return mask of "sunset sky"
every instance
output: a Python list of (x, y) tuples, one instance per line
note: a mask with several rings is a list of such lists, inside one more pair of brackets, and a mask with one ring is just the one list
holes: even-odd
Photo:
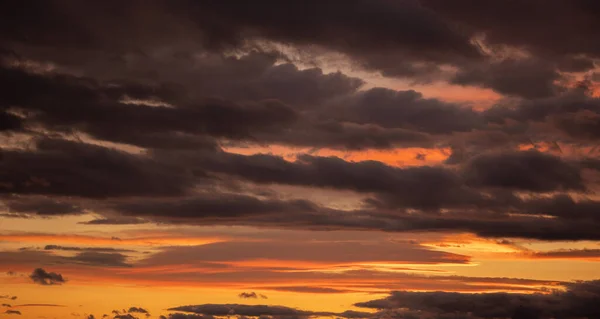
[(0, 318), (161, 319), (600, 319), (600, 66), (600, 0), (93, 0), (0, 1)]

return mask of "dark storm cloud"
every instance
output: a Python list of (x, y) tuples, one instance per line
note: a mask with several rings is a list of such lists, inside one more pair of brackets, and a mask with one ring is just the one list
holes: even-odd
[(397, 204), (406, 207), (411, 207), (427, 209), (435, 209), (444, 205), (455, 206), (471, 201), (484, 200), (476, 191), (464, 187), (461, 177), (455, 172), (444, 167), (426, 166), (402, 168), (392, 167), (376, 161), (350, 162), (334, 157), (321, 157), (306, 155), (300, 156), (296, 162), (288, 162), (279, 157), (267, 155), (259, 155), (245, 156), (229, 154), (222, 154), (213, 159), (209, 158), (204, 167), (217, 172), (221, 172), (241, 177), (256, 183), (273, 184), (282, 184), (330, 188), (351, 190), (359, 192), (370, 192), (393, 196)]
[[(144, 222), (206, 224), (399, 231), (466, 231), (489, 237), (522, 237), (549, 240), (598, 238), (597, 202), (548, 192), (578, 192), (582, 195), (595, 188), (581, 173), (600, 168), (594, 159), (568, 160), (534, 151), (507, 151), (539, 134), (542, 141), (593, 145), (599, 133), (600, 100), (581, 88), (563, 92), (556, 82), (563, 79), (558, 71), (583, 71), (592, 67), (600, 49), (594, 40), (597, 32), (583, 28), (596, 25), (592, 2), (579, 1), (534, 5), (536, 1), (490, 2), (491, 10), (473, 1), (459, 0), (455, 7), (436, 0), (410, 1), (367, 0), (282, 2), (202, 1), (106, 2), (87, 4), (63, 1), (0, 3), (0, 64), (0, 130), (3, 137), (24, 134), (35, 139), (29, 147), (3, 148), (0, 163), (0, 192), (6, 194), (2, 200), (12, 216), (83, 214), (92, 210), (102, 216), (87, 225), (135, 224)], [(311, 67), (303, 69), (291, 63), (298, 57), (257, 46), (256, 39), (274, 40), (312, 53), (330, 50), (347, 54), (354, 64), (381, 71), (383, 75), (406, 76), (416, 80), (443, 80), (443, 64), (455, 65), (457, 73), (449, 81), (455, 84), (484, 87), (522, 99), (502, 100), (486, 111), (427, 97), (413, 90), (365, 89), (363, 80)], [(445, 165), (396, 168), (376, 161), (352, 162), (337, 158), (299, 155), (294, 163), (273, 155), (237, 155), (220, 151), (220, 145), (281, 145), (352, 150), (389, 149), (400, 147), (453, 148)], [(362, 205), (345, 212), (303, 199), (284, 199), (273, 191), (255, 195), (273, 184), (352, 191), (367, 198)], [(77, 256), (52, 259), (89, 265), (128, 267), (126, 256), (115, 252), (53, 248), (78, 252)], [(483, 32), (487, 46), (507, 44), (528, 50), (526, 58), (485, 59), (469, 38)], [(146, 149), (136, 154), (93, 144), (87, 137), (130, 145)], [(539, 21), (545, 22), (562, 12), (573, 15), (556, 17), (566, 25), (549, 24), (545, 30), (531, 18), (537, 6), (543, 15)], [(506, 22), (513, 14), (519, 31)], [(531, 197), (521, 198), (515, 192), (525, 192)], [(419, 153), (418, 160), (430, 159)]]
[(434, 315), (441, 315), (450, 313), (458, 315), (470, 315), (473, 319), (488, 318), (593, 318), (600, 315), (597, 304), (600, 300), (600, 283), (596, 281), (583, 281), (566, 284), (566, 291), (555, 291), (549, 294), (520, 294), (498, 293), (478, 293), (474, 294), (443, 292), (413, 292), (401, 291), (393, 292), (388, 298), (359, 303), (355, 306), (384, 310), (404, 308), (413, 311), (420, 311)]
[(597, 221), (600, 217), (597, 213), (600, 208), (600, 202), (596, 200), (586, 199), (580, 199), (576, 200), (571, 196), (562, 194), (552, 196), (532, 199), (526, 202), (524, 212), (532, 214), (547, 215), (558, 217), (564, 220), (584, 220)]
[(553, 65), (541, 61), (529, 60), (504, 60), (500, 62), (469, 67), (460, 70), (451, 81), (456, 84), (465, 85), (474, 85), (489, 88), (499, 93), (507, 95), (512, 95), (531, 99), (549, 97), (561, 92), (561, 88), (555, 84), (561, 77)]
[(470, 131), (479, 127), (483, 124), (480, 115), (472, 109), (434, 99), (424, 98), (422, 94), (413, 90), (407, 91), (399, 91), (381, 88), (376, 88), (361, 92), (339, 102), (341, 106), (332, 108), (330, 116), (335, 117), (348, 121), (363, 124), (374, 124), (389, 128), (398, 128), (413, 129), (420, 132), (435, 133), (448, 133), (466, 131)]
[(221, 219), (225, 220), (239, 218), (257, 216), (281, 214), (300, 214), (304, 213), (309, 214), (325, 213), (326, 209), (322, 208), (307, 200), (289, 200), (267, 199), (263, 200), (252, 196), (244, 195), (221, 193), (210, 193), (188, 198), (182, 198), (176, 201), (151, 200), (131, 202), (127, 202), (116, 204), (115, 208), (122, 213), (128, 215), (154, 216), (160, 220), (161, 217), (172, 218), (204, 218), (217, 220)]
[(36, 268), (29, 277), (33, 282), (42, 285), (58, 285), (62, 284), (66, 282), (65, 278), (60, 274), (52, 272), (48, 272), (41, 268)]
[(529, 50), (540, 55), (566, 57), (575, 56), (582, 54), (596, 57), (600, 57), (600, 45), (596, 40), (600, 35), (600, 23), (598, 17), (600, 13), (600, 7), (595, 0), (587, 0), (529, 1), (512, 0), (506, 1), (493, 1), (461, 0), (452, 2), (441, 0), (421, 0), (423, 4), (441, 15), (466, 27), (473, 33), (484, 33), (488, 42), (495, 45), (505, 44)]
[[(4, 183), (0, 191), (7, 193), (61, 195), (99, 198), (109, 196), (156, 195), (175, 195), (184, 193), (191, 185), (191, 179), (180, 169), (166, 166), (147, 158), (91, 144), (44, 138), (37, 141), (37, 148), (33, 150), (5, 150), (0, 165), (2, 169), (1, 177)], [(73, 210), (71, 206), (56, 203), (47, 207), (33, 202), (17, 204), (17, 209), (21, 207), (48, 213), (55, 212), (59, 209)]]
[[(41, 123), (50, 128), (70, 132), (79, 130), (98, 138), (116, 142), (127, 143), (149, 148), (178, 149), (216, 149), (216, 143), (212, 137), (223, 137), (264, 142), (277, 142), (292, 145), (357, 149), (372, 148), (390, 148), (396, 145), (417, 146), (433, 146), (431, 139), (423, 132), (397, 127), (381, 127), (377, 122), (345, 123), (344, 119), (330, 120), (319, 120), (318, 115), (321, 111), (317, 108), (309, 118), (305, 118), (293, 108), (274, 99), (251, 102), (235, 103), (220, 99), (185, 100), (184, 93), (172, 93), (168, 86), (137, 86), (131, 83), (119, 84), (103, 84), (91, 79), (62, 75), (47, 76), (31, 74), (15, 69), (0, 69), (0, 80), (12, 93), (4, 98), (4, 104), (18, 106), (32, 112), (26, 120), (32, 123)], [(448, 109), (447, 114), (463, 112), (456, 107), (447, 106), (437, 100), (423, 100), (415, 93), (406, 103), (413, 106), (413, 117), (422, 122), (416, 129), (432, 130), (437, 117), (431, 120), (426, 119), (437, 109)], [(154, 107), (122, 103), (120, 97), (133, 95), (143, 99), (158, 95), (167, 100), (178, 100), (175, 107)], [(316, 79), (329, 77), (318, 72), (306, 87), (313, 87), (317, 90), (327, 90), (328, 86), (333, 90), (353, 80), (341, 80), (342, 84), (326, 81), (320, 84)], [(420, 105), (431, 105), (428, 111), (416, 111)], [(278, 94), (264, 95), (270, 98), (280, 96), (282, 89), (272, 90)], [(296, 74), (306, 72), (293, 69), (285, 73)], [(291, 84), (287, 91), (294, 92), (299, 91)], [(401, 98), (389, 103), (403, 105)], [(397, 111), (396, 119), (405, 114)], [(272, 89), (278, 85), (264, 84)], [(224, 91), (236, 92), (235, 87)], [(464, 122), (465, 116), (455, 118)], [(463, 124), (455, 124), (462, 125), (460, 129), (469, 129)], [(273, 82), (286, 82), (278, 78)], [(356, 120), (360, 113), (351, 116)], [(235, 78), (236, 72), (227, 76)], [(266, 89), (256, 89), (261, 93)], [(308, 92), (298, 95), (308, 96)]]
[(242, 3), (234, 1), (225, 1), (218, 4), (201, 1), (187, 8), (195, 17), (198, 24), (211, 30), (211, 40), (234, 43), (249, 35), (269, 38), (286, 43), (305, 44), (315, 44), (351, 55), (367, 66), (386, 71), (388, 66), (394, 64), (388, 59), (390, 54), (404, 57), (395, 61), (410, 59), (422, 61), (451, 61), (461, 57), (478, 58), (480, 53), (469, 42), (467, 37), (432, 13), (413, 1), (397, 2), (355, 0), (357, 1), (333, 1), (327, 2), (313, 1), (283, 4), (277, 1), (269, 1), (258, 4)]
[(83, 209), (74, 203), (48, 197), (38, 197), (18, 198), (5, 200), (4, 203), (10, 212), (19, 213), (34, 214), (51, 216), (52, 215), (58, 215), (79, 214), (83, 213)]
[(375, 124), (361, 124), (345, 122), (338, 120), (325, 120), (312, 123), (308, 122), (304, 122), (283, 134), (277, 135), (271, 134), (267, 135), (263, 134), (255, 134), (260, 140), (290, 145), (319, 148), (328, 148), (354, 150), (383, 149), (389, 149), (397, 147), (421, 147), (430, 148), (434, 146), (434, 142), (430, 135), (421, 132), (400, 128), (385, 128)]
[[(362, 66), (382, 71), (385, 75), (422, 77), (421, 73), (438, 73), (438, 67), (435, 63), (457, 63), (465, 59), (477, 59), (481, 57), (479, 50), (470, 43), (468, 35), (414, 1), (390, 2), (382, 0), (370, 1), (362, 0), (321, 2), (313, 0), (304, 3), (283, 3), (272, 1), (251, 4), (237, 1), (225, 1), (217, 3), (210, 1), (184, 1), (175, 3), (167, 1), (140, 2), (134, 1), (127, 3), (108, 1), (88, 6), (62, 1), (40, 3), (28, 1), (22, 4), (4, 4), (0, 9), (3, 29), (11, 28), (19, 31), (1, 33), (0, 38), (11, 49), (25, 51), (31, 56), (51, 57), (62, 62), (75, 61), (80, 65), (97, 60), (98, 56), (107, 55), (118, 65), (128, 66), (131, 56), (148, 56), (150, 51), (162, 45), (185, 47), (188, 51), (176, 52), (178, 57), (184, 59), (190, 55), (189, 51), (203, 47), (215, 51), (243, 46), (256, 40), (265, 39), (302, 46), (313, 45), (350, 55)], [(94, 13), (97, 19), (84, 19), (85, 12)], [(61, 57), (57, 48), (69, 48)]]
[[(38, 112), (31, 115), (30, 121), (40, 122), (50, 127), (72, 131), (78, 129), (98, 137), (118, 142), (133, 143), (137, 142), (143, 146), (151, 146), (153, 134), (162, 133), (168, 135), (158, 141), (161, 145), (170, 139), (175, 141), (178, 136), (173, 134), (177, 132), (223, 136), (234, 138), (248, 137), (252, 131), (269, 131), (276, 130), (295, 121), (298, 115), (292, 108), (276, 100), (267, 100), (240, 104), (218, 99), (206, 99), (188, 104), (184, 101), (177, 107), (154, 107), (123, 103), (120, 99), (125, 95), (137, 94), (136, 98), (148, 98), (157, 95), (167, 100), (175, 98), (168, 87), (161, 93), (162, 87), (143, 86), (139, 87), (134, 84), (101, 84), (92, 79), (63, 75), (39, 75), (27, 73), (22, 70), (7, 68), (1, 68), (0, 73), (0, 85), (11, 93), (6, 95), (0, 100), (0, 104), (8, 106), (18, 106), (24, 109)], [(208, 144), (204, 140), (193, 141), (189, 138), (179, 143)]]
[(23, 122), (21, 118), (4, 110), (0, 109), (0, 132), (5, 131), (17, 131), (23, 128)]
[(558, 157), (533, 150), (531, 151), (494, 153), (477, 156), (471, 159), (464, 168), (465, 177), (468, 183), (476, 187), (493, 187), (536, 192), (545, 192), (565, 190), (572, 190), (581, 191), (585, 189), (580, 172), (580, 168), (564, 161)]
[(307, 155), (301, 155), (296, 162), (289, 162), (278, 156), (266, 155), (255, 155), (247, 156), (223, 153), (213, 159), (209, 158), (205, 166), (211, 170), (239, 176), (258, 183), (275, 183), (348, 189), (364, 192), (376, 192), (409, 191), (408, 187), (419, 187), (412, 183), (425, 183), (449, 185), (453, 187), (459, 186), (459, 177), (452, 172), (441, 167), (418, 167), (400, 168), (392, 167), (377, 161), (349, 162), (336, 157), (323, 157)]

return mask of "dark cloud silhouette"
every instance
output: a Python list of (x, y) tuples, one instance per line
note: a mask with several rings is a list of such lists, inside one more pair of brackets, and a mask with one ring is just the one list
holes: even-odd
[[(174, 195), (183, 193), (187, 187), (191, 185), (191, 180), (180, 170), (165, 166), (152, 160), (115, 150), (89, 144), (55, 139), (45, 139), (37, 141), (37, 151), (3, 151), (3, 159), (0, 165), (3, 169), (2, 178), (7, 186), (0, 188), (4, 192), (28, 194), (69, 195), (100, 198), (110, 196), (146, 195), (151, 194)], [(72, 208), (68, 205), (62, 205), (53, 209), (44, 208), (47, 201), (43, 201), (37, 210), (43, 212), (54, 212), (64, 206), (67, 211)], [(26, 208), (30, 212), (37, 206), (33, 203), (17, 204), (17, 208)], [(69, 171), (57, 173), (56, 167), (71, 167)], [(84, 165), (83, 163), (96, 163), (93, 165)]]
[[(468, 28), (473, 32), (484, 32), (487, 43), (499, 45), (503, 44), (526, 49), (537, 55), (552, 57), (568, 57), (582, 55), (598, 57), (600, 53), (600, 46), (592, 40), (598, 36), (598, 4), (594, 1), (581, 0), (569, 1), (557, 1), (540, 8), (538, 1), (492, 1), (486, 4), (473, 0), (460, 0), (451, 4), (443, 0), (421, 0), (423, 4), (445, 17)], [(576, 39), (567, 35), (579, 33), (580, 37)], [(530, 22), (535, 15), (535, 26)], [(505, 23), (510, 18), (512, 23)]]
[(127, 256), (123, 254), (119, 253), (110, 253), (94, 251), (85, 251), (78, 253), (72, 257), (63, 257), (72, 262), (77, 263), (96, 266), (123, 267), (131, 267), (131, 265), (127, 263)]
[(209, 315), (189, 314), (179, 313), (168, 314), (168, 318), (164, 316), (161, 316), (160, 319), (213, 319), (214, 317), (210, 315)]
[(21, 118), (4, 110), (0, 109), (0, 132), (5, 131), (17, 131), (23, 128), (23, 122)]
[(127, 311), (127, 312), (134, 313), (139, 313), (146, 314), (150, 313), (145, 309), (140, 307), (130, 307)]
[(111, 217), (113, 218), (108, 218), (94, 219), (89, 221), (83, 222), (81, 222), (81, 224), (92, 225), (125, 225), (140, 224), (147, 223), (147, 221), (138, 218), (116, 217)]
[[(17, 296), (4, 295), (0, 295), (0, 299), (5, 299), (16, 300), (17, 298)], [(7, 273), (7, 275), (12, 275), (8, 273)]]
[(36, 268), (29, 277), (33, 282), (42, 285), (58, 285), (62, 284), (66, 282), (65, 278), (60, 274), (52, 272), (48, 272), (41, 268)]
[[(184, 1), (179, 3), (156, 1), (145, 6), (146, 15), (137, 15), (142, 4), (136, 2), (125, 4), (112, 2), (99, 4), (89, 7), (55, 1), (42, 4), (35, 3), (3, 5), (2, 9), (4, 25), (19, 29), (16, 33), (3, 32), (0, 36), (3, 42), (14, 46), (24, 43), (34, 46), (65, 47), (95, 51), (107, 51), (118, 57), (124, 52), (143, 52), (163, 43), (177, 44), (177, 39), (191, 47), (202, 46), (214, 50), (241, 46), (247, 40), (268, 39), (302, 46), (310, 44), (349, 55), (365, 67), (379, 70), (388, 75), (410, 75), (430, 69), (407, 62), (439, 63), (456, 63), (467, 58), (476, 59), (481, 57), (479, 50), (469, 42), (469, 36), (433, 12), (413, 1), (394, 3), (379, 0), (375, 1), (354, 0), (350, 2), (335, 1), (326, 3), (311, 1), (301, 4), (284, 4), (274, 1), (251, 5), (243, 2), (227, 1), (218, 4), (208, 1)], [(88, 12), (97, 13), (99, 20), (88, 21), (71, 12)], [(76, 52), (66, 55), (79, 61), (81, 53)], [(23, 12), (30, 12), (30, 19), (17, 18)], [(117, 36), (115, 30), (129, 30)], [(109, 24), (105, 22), (109, 17), (113, 18)], [(181, 23), (189, 27), (181, 29)], [(68, 33), (75, 28), (80, 31)], [(119, 19), (113, 17), (117, 12)]]
[(20, 213), (44, 215), (56, 215), (79, 214), (83, 213), (83, 209), (74, 203), (68, 202), (46, 197), (34, 198), (30, 197), (25, 200), (21, 200), (18, 198), (5, 201), (5, 203), (10, 211), (16, 213)]
[(52, 245), (46, 245), (43, 250), (52, 250), (73, 251), (77, 251), (98, 252), (131, 252), (132, 250), (114, 248), (102, 247), (72, 247), (68, 246)]
[(399, 91), (381, 88), (374, 88), (353, 95), (339, 102), (340, 106), (332, 108), (330, 116), (335, 117), (348, 121), (361, 124), (375, 124), (388, 128), (404, 128), (427, 133), (447, 133), (469, 131), (482, 127), (483, 122), (479, 114), (470, 108), (450, 103), (446, 103), (436, 99), (424, 98), (422, 94), (413, 90), (405, 91)]
[(465, 68), (459, 71), (452, 80), (453, 83), (463, 85), (476, 85), (492, 89), (502, 94), (511, 95), (527, 98), (541, 98), (553, 96), (562, 90), (555, 82), (562, 78), (553, 65), (541, 61), (523, 60), (504, 60), (500, 62)]
[(171, 311), (178, 311), (192, 313), (207, 316), (224, 316), (231, 315), (257, 317), (264, 316), (270, 316), (276, 318), (305, 318), (321, 316), (336, 316), (344, 318), (359, 318), (359, 314), (365, 318), (370, 315), (366, 313), (356, 312), (351, 311), (343, 313), (319, 312), (306, 311), (283, 306), (265, 305), (253, 305), (231, 304), (204, 304), (200, 305), (196, 305), (182, 306), (169, 309)]
[(22, 313), (20, 311), (16, 310), (7, 310), (6, 309), (5, 314), (9, 315), (13, 314), (11, 315), (22, 315)]
[(239, 299), (240, 298), (246, 299), (253, 298), (255, 299), (259, 297), (258, 296), (255, 292), (243, 292), (238, 295)]
[(268, 299), (268, 297), (267, 296), (262, 294), (258, 294), (255, 292), (243, 292), (239, 294), (238, 293), (238, 297), (244, 299), (256, 299), (260, 297), (262, 299)]
[(536, 192), (545, 192), (565, 190), (583, 191), (585, 187), (578, 167), (564, 161), (558, 157), (533, 150), (522, 152), (509, 152), (485, 154), (472, 158), (466, 165), (464, 174), (466, 175), (467, 182), (475, 186), (506, 188)]
[(478, 293), (474, 294), (443, 292), (409, 292), (403, 291), (393, 292), (388, 298), (359, 303), (355, 306), (384, 310), (397, 309), (406, 309), (439, 315), (450, 313), (458, 315), (470, 315), (474, 318), (553, 318), (557, 317), (566, 318), (592, 318), (598, 316), (599, 312), (595, 305), (600, 297), (599, 281), (582, 281), (566, 284), (567, 291), (555, 291), (549, 294), (519, 294), (497, 293)]

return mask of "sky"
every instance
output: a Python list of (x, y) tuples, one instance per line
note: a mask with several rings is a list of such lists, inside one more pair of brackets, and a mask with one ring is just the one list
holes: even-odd
[(600, 142), (600, 2), (593, 0), (262, 0), (36, 1), (0, 1), (0, 318), (115, 319), (565, 319), (600, 318)]

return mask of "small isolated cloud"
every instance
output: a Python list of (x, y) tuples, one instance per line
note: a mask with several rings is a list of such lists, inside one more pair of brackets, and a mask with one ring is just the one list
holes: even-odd
[(145, 314), (146, 317), (150, 317), (150, 313), (145, 309), (140, 307), (131, 307), (126, 311), (129, 313), (134, 313)]
[(149, 313), (146, 309), (139, 307), (130, 307), (128, 310), (128, 312), (138, 313), (142, 313), (146, 314)]
[(254, 292), (243, 292), (238, 295), (239, 298), (248, 299), (254, 299), (258, 298), (258, 295)]
[(21, 315), (21, 312), (17, 310), (8, 310), (4, 313), (6, 314)]
[(113, 318), (116, 319), (138, 319), (138, 317), (136, 317), (130, 314), (124, 314), (120, 315), (117, 315)]
[(65, 283), (66, 281), (61, 274), (56, 273), (52, 272), (48, 272), (41, 268), (36, 268), (29, 277), (34, 281), (32, 282), (42, 285), (59, 285)]
[(10, 307), (8, 308), (13, 307), (9, 304), (4, 303), (3, 305), (2, 303), (2, 307)]
[(17, 296), (4, 295), (0, 295), (0, 299), (5, 299), (16, 300), (17, 298)]

